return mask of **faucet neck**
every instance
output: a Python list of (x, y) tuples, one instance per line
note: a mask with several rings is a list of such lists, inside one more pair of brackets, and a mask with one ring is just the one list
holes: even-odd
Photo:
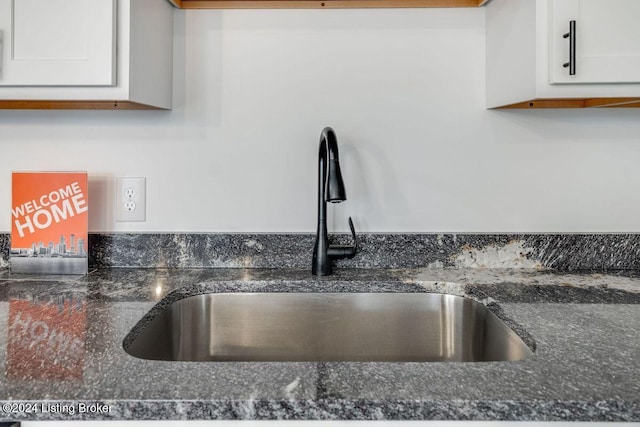
[(330, 191), (329, 186), (336, 183), (331, 183), (329, 179), (329, 162), (333, 162), (337, 163), (339, 159), (338, 154), (337, 138), (332, 128), (328, 127), (323, 130), (320, 139), (318, 161), (318, 204), (319, 220), (326, 222), (326, 203), (329, 198)]
[(312, 272), (315, 275), (328, 275), (332, 273), (332, 263), (327, 254), (329, 245), (327, 225), (327, 193), (329, 169), (328, 162), (333, 158), (337, 159), (338, 152), (337, 141), (334, 131), (330, 128), (325, 128), (322, 132), (319, 145), (318, 164), (318, 192), (317, 196), (318, 210), (317, 233), (313, 257)]

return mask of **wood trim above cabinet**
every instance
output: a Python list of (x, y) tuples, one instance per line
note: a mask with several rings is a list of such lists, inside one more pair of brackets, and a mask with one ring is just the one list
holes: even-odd
[(492, 109), (549, 109), (572, 108), (640, 108), (640, 98), (586, 98), (582, 99), (534, 99), (527, 101), (508, 105), (494, 108)]
[(47, 100), (0, 100), (0, 109), (40, 110), (164, 110), (160, 108), (129, 101), (112, 101), (60, 100), (49, 101)]
[(265, 9), (284, 8), (297, 9), (308, 8), (327, 9), (336, 8), (446, 8), (469, 7), (477, 7), (485, 5), (489, 0), (170, 0), (176, 7), (187, 9), (222, 9), (226, 8), (235, 9)]

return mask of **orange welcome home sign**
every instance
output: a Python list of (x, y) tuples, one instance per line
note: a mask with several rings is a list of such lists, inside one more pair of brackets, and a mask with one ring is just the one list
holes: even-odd
[(10, 262), (12, 271), (18, 273), (83, 274), (87, 272), (88, 228), (87, 172), (13, 172), (12, 177), (12, 196), (11, 219), (12, 224)]

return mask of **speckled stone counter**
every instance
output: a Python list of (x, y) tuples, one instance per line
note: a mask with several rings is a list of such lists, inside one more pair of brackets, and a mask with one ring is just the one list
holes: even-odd
[[(535, 270), (437, 269), (340, 270), (328, 278), (313, 278), (306, 270), (268, 269), (119, 269), (94, 271), (85, 277), (17, 277), (0, 270), (0, 420), (55, 419), (359, 419), (604, 420), (640, 421), (640, 274), (635, 272), (566, 274)], [(150, 310), (159, 310), (179, 298), (209, 292), (441, 292), (465, 296), (480, 301), (501, 317), (536, 350), (533, 356), (518, 362), (437, 363), (337, 362), (170, 362), (139, 360), (124, 352), (122, 340)]]
[[(553, 269), (559, 271), (578, 271), (588, 269), (611, 270), (640, 270), (640, 234), (576, 234), (572, 233), (550, 234), (532, 233), (520, 234), (488, 233), (475, 234), (455, 233), (364, 233), (358, 232), (358, 252), (354, 258), (337, 260), (335, 264), (341, 268), (524, 268)], [(90, 268), (308, 268), (316, 235), (311, 233), (91, 233), (87, 236)], [(0, 269), (9, 266), (10, 234), (0, 233)], [(331, 242), (338, 244), (351, 243), (351, 235), (331, 233)]]

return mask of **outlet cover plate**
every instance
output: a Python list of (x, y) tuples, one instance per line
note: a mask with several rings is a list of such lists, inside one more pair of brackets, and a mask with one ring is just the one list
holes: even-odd
[[(142, 177), (118, 177), (116, 180), (116, 222), (142, 222), (146, 221), (146, 178)], [(135, 208), (131, 209), (132, 205)]]

